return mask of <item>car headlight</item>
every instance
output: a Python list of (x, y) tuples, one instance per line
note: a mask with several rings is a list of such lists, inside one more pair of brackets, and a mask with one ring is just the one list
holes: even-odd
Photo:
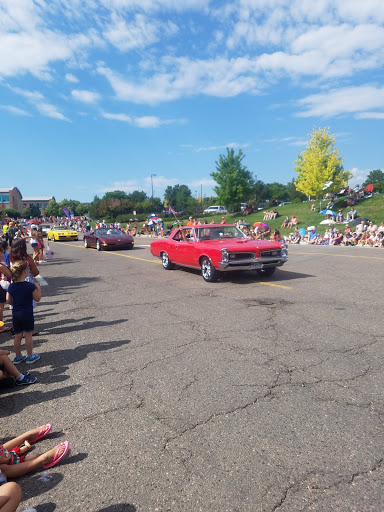
[(221, 262), (224, 263), (228, 263), (229, 259), (229, 253), (228, 249), (222, 249), (221, 252)]
[(288, 246), (287, 244), (283, 244), (281, 247), (281, 254), (283, 258), (288, 258)]

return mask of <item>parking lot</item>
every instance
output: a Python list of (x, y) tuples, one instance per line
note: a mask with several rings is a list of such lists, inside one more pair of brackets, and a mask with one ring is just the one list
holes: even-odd
[[(87, 512), (244, 511), (382, 511), (384, 439), (383, 416), (384, 353), (382, 276), (384, 267), (384, 250), (355, 247), (290, 246), (289, 261), (270, 278), (263, 281), (257, 273), (232, 274), (213, 284), (206, 283), (196, 270), (165, 271), (149, 250), (150, 238), (141, 237), (132, 251), (104, 252), (83, 248), (82, 242), (52, 243), (55, 259), (40, 269), (50, 286), (42, 288), (43, 298), (34, 315), (39, 334), (34, 343), (42, 358), (30, 370), (40, 381), (25, 389), (0, 390), (1, 432), (6, 439), (45, 422), (53, 423), (53, 433), (38, 444), (40, 452), (67, 438), (71, 446), (70, 457), (48, 472), (53, 478), (41, 480), (41, 472), (19, 479), (24, 498), (20, 511), (33, 506), (40, 512), (83, 510)], [(12, 348), (12, 338), (2, 333), (1, 348)]]

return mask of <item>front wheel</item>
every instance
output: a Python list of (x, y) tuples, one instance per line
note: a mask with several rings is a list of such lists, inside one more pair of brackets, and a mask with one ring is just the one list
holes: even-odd
[(270, 267), (272, 268), (261, 269), (257, 270), (258, 274), (262, 277), (267, 277), (273, 275), (276, 269), (276, 267)]
[(97, 239), (96, 244), (96, 248), (99, 252), (101, 249), (101, 248), (99, 239)]
[(172, 270), (174, 267), (173, 263), (170, 260), (167, 253), (163, 251), (162, 256), (162, 264), (164, 269), (168, 270)]
[(220, 275), (220, 272), (216, 270), (209, 259), (210, 258), (204, 257), (201, 263), (201, 270), (202, 276), (206, 282), (215, 282), (219, 279)]
[(86, 248), (88, 248), (88, 243), (86, 238), (84, 238), (84, 248), (88, 249)]

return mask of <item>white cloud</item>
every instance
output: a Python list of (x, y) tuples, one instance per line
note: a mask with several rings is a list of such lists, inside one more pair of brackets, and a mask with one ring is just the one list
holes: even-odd
[(21, 116), (29, 116), (32, 114), (30, 114), (24, 110), (17, 107), (12, 106), (8, 105), (0, 105), (1, 110), (5, 110), (13, 114)]
[(122, 122), (132, 123), (132, 118), (129, 116), (125, 114), (121, 113), (110, 113), (102, 112), (102, 116), (106, 119), (115, 120)]
[(349, 181), (349, 185), (352, 186), (356, 186), (357, 184), (361, 185), (365, 180), (367, 176), (372, 169), (368, 170), (368, 169), (363, 170), (365, 169), (352, 168), (350, 171), (352, 175), (351, 179)]
[(213, 179), (209, 178), (203, 178), (199, 180), (195, 180), (187, 183), (187, 186), (194, 188), (203, 186), (204, 187), (212, 187), (217, 185), (217, 184)]
[(68, 117), (67, 119), (55, 106), (48, 103), (41, 102), (37, 102), (39, 103), (36, 103), (36, 107), (38, 110), (42, 115), (56, 119), (68, 121)]
[(249, 143), (245, 143), (241, 144), (236, 142), (229, 142), (229, 143), (222, 145), (206, 146), (202, 146), (195, 149), (196, 152), (211, 151), (215, 151), (222, 150), (227, 148), (234, 149), (241, 148), (245, 148), (249, 146), (250, 145)]
[(69, 119), (63, 115), (57, 107), (51, 104), (46, 102), (44, 96), (40, 92), (36, 91), (30, 91), (26, 90), (16, 87), (9, 87), (13, 92), (26, 98), (30, 103), (34, 105), (37, 110), (44, 116), (66, 121), (69, 121)]
[(354, 116), (358, 119), (380, 119), (378, 120), (384, 119), (384, 112), (362, 112)]
[(95, 92), (84, 90), (72, 90), (71, 94), (74, 99), (78, 101), (91, 104), (97, 102), (101, 99), (100, 94), (99, 94)]
[(123, 17), (114, 14), (110, 25), (105, 29), (103, 34), (106, 40), (123, 52), (138, 48), (144, 48), (156, 42), (162, 37), (175, 34), (177, 31), (177, 26), (171, 22), (163, 23), (159, 21), (155, 21), (141, 14), (136, 14), (132, 22), (127, 23)]
[(65, 76), (65, 78), (68, 82), (73, 83), (77, 83), (79, 82), (78, 78), (74, 75), (70, 73), (67, 73)]
[(322, 117), (329, 117), (341, 115), (347, 113), (353, 113), (364, 112), (366, 116), (368, 110), (373, 109), (384, 108), (384, 87), (379, 88), (369, 85), (365, 85), (358, 87), (351, 87), (335, 89), (317, 94), (310, 95), (298, 101), (298, 105), (304, 109), (298, 116), (303, 117), (319, 116)]
[(102, 193), (111, 192), (116, 190), (120, 190), (125, 192), (127, 193), (132, 192), (135, 190), (139, 190), (140, 188), (139, 184), (137, 180), (127, 180), (125, 181), (117, 181), (113, 183), (110, 185), (99, 185), (97, 189), (97, 193)]

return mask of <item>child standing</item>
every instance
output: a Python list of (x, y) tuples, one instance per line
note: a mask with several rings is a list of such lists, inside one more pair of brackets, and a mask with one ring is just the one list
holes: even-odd
[[(29, 364), (33, 363), (41, 358), (39, 354), (33, 354), (33, 343), (32, 334), (34, 330), (33, 299), (38, 303), (41, 299), (41, 291), (40, 284), (28, 282), (26, 280), (29, 271), (27, 262), (23, 261), (17, 261), (12, 264), (11, 271), (13, 281), (10, 285), (7, 292), (7, 303), (13, 305), (12, 314), (13, 327), (15, 335), (14, 342), (15, 357), (13, 361), (15, 365), (25, 360)], [(27, 356), (21, 354), (21, 342), (24, 335), (27, 352)]]

